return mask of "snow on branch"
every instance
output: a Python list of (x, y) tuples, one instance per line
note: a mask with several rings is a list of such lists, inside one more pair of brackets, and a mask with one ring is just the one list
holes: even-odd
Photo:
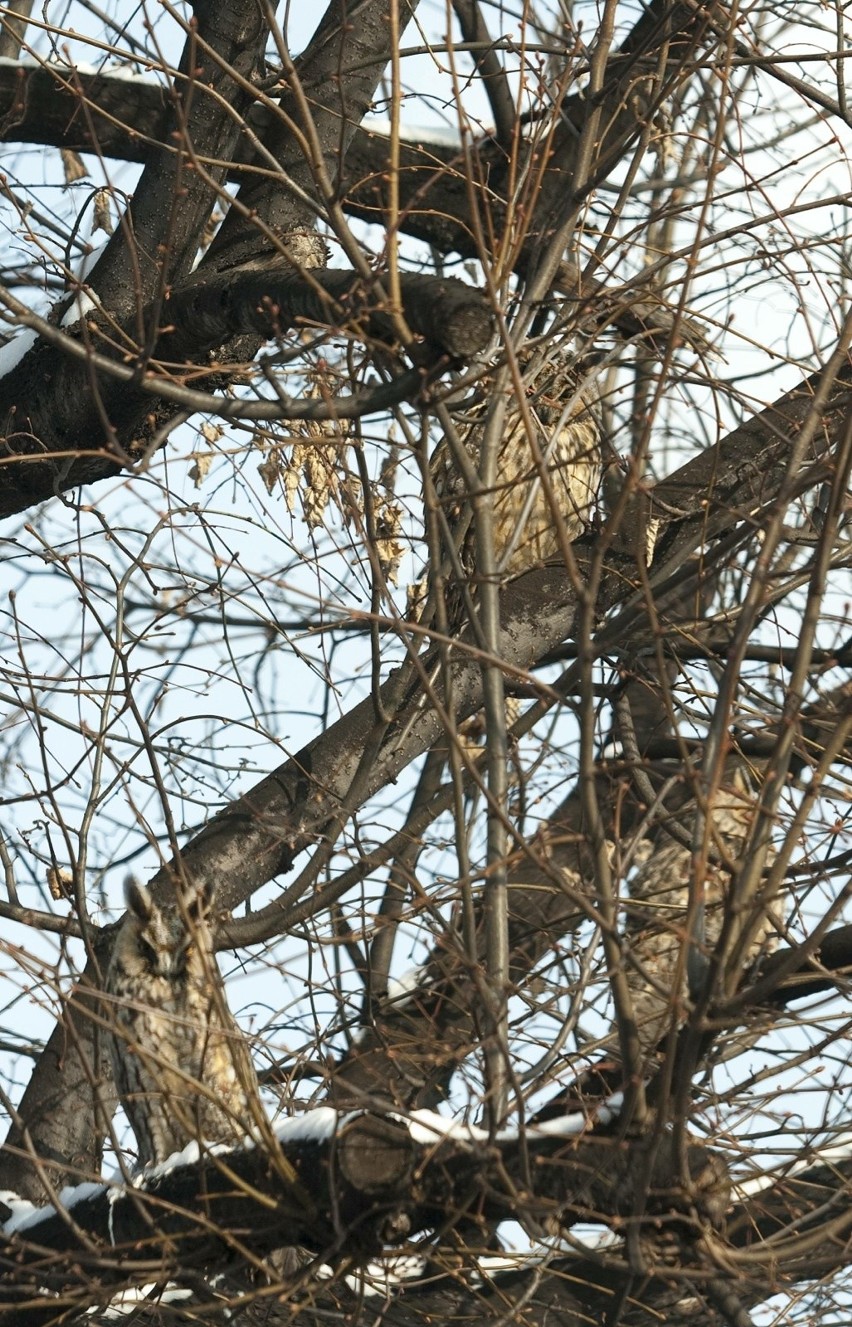
[[(496, 1136), (424, 1110), (407, 1117), (321, 1108), (276, 1127), (281, 1153), (249, 1143), (236, 1149), (193, 1144), (157, 1167), (122, 1182), (82, 1185), (59, 1194), (59, 1206), (36, 1209), (4, 1196), (13, 1213), (4, 1228), (2, 1301), (17, 1297), (14, 1314), (0, 1313), (3, 1324), (46, 1321), (43, 1297), (66, 1296), (85, 1279), (109, 1289), (133, 1279), (150, 1279), (151, 1257), (156, 1257), (158, 1278), (215, 1270), (237, 1258), (228, 1233), (236, 1230), (255, 1256), (296, 1244), (326, 1259), (340, 1254), (362, 1264), (385, 1248), (438, 1228), (471, 1209), (493, 1222), (508, 1217), (568, 1226), (581, 1219), (615, 1220), (633, 1211), (650, 1169), (652, 1205), (717, 1227), (728, 1204), (727, 1171), (719, 1155), (698, 1144), (688, 1146), (689, 1194), (679, 1180), (681, 1159), (671, 1137), (629, 1140), (617, 1136), (619, 1095), (586, 1114), (578, 1112), (522, 1133), (508, 1130)], [(534, 1161), (535, 1195), (524, 1181)], [(284, 1157), (296, 1171), (296, 1184), (289, 1179)]]

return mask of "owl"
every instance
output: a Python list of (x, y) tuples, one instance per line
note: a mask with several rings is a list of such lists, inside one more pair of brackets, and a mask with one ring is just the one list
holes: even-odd
[[(508, 400), (497, 461), (497, 478), (493, 501), (494, 540), (498, 571), (509, 580), (539, 566), (562, 560), (564, 543), (576, 539), (589, 525), (602, 477), (602, 445), (596, 395), (564, 358), (552, 359), (532, 374), (527, 389), (529, 427), (514, 397)], [(458, 524), (469, 490), (446, 441), (442, 441), (433, 453), (432, 472), (437, 497), (446, 511), (451, 528)], [(474, 466), (479, 464), (487, 399), (482, 399), (467, 414), (457, 414), (460, 438)], [(473, 531), (471, 526), (461, 540), (460, 561), (465, 574), (475, 576)], [(530, 352), (522, 352), (518, 362), (524, 371), (530, 360)]]
[(131, 880), (126, 886), (127, 916), (120, 930), (105, 979), (113, 1069), (118, 1092), (135, 1134), (140, 1167), (158, 1163), (193, 1140), (234, 1143), (244, 1138), (258, 1118), (259, 1101), (256, 1078), (246, 1044), (226, 1005), (222, 980), (215, 960), (211, 922), (213, 891), (203, 888), (184, 893), (175, 906), (159, 907), (147, 889)]
[[(690, 1006), (690, 988), (701, 989), (709, 957), (721, 935), (738, 862), (748, 841), (757, 793), (744, 769), (740, 767), (731, 770), (708, 810), (709, 849), (704, 870), (704, 908), (698, 931), (690, 934), (689, 883), (694, 866), (691, 848), (661, 833), (651, 854), (629, 881), (625, 943), (626, 978), (631, 994), (641, 1050), (651, 1054), (672, 1028), (683, 1022)], [(749, 926), (748, 948), (742, 965), (747, 968), (775, 945), (778, 927), (772, 912), (746, 913), (743, 919)], [(690, 815), (679, 818), (688, 835), (691, 831)]]
[[(552, 352), (549, 361), (534, 368), (531, 352), (525, 347), (517, 357), (526, 382), (526, 420), (519, 406), (511, 381), (496, 462), (496, 481), (492, 509), (494, 549), (498, 574), (507, 581), (535, 568), (564, 560), (563, 547), (583, 533), (590, 523), (603, 472), (602, 441), (597, 395), (593, 387), (583, 382), (563, 352)], [(455, 543), (462, 580), (449, 570), (443, 589), (448, 631), (459, 634), (467, 621), (465, 588), (475, 596), (477, 578), (475, 536), (469, 505), (470, 488), (448, 442), (443, 439), (435, 449), (429, 465), (436, 495)], [(491, 380), (486, 376), (470, 409), (454, 411), (458, 437), (475, 469), (479, 466)], [(478, 758), (486, 731), (483, 715), (474, 715), (458, 728), (456, 740), (469, 761)], [(409, 597), (409, 614), (420, 614), (428, 602), (422, 582)], [(507, 704), (506, 726), (513, 721), (510, 698)]]

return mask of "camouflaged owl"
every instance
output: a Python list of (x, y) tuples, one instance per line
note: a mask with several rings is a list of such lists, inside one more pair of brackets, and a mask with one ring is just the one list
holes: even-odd
[(257, 1082), (245, 1040), (228, 1009), (215, 956), (211, 923), (214, 891), (204, 887), (182, 894), (174, 906), (159, 906), (144, 886), (130, 880), (126, 886), (127, 916), (119, 932), (105, 982), (113, 1068), (118, 1092), (136, 1137), (140, 1167), (158, 1163), (193, 1140), (234, 1143), (243, 1139), (259, 1116)]

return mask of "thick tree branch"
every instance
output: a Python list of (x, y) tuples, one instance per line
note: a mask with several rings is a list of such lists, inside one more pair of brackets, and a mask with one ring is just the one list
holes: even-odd
[[(687, 1190), (682, 1188), (680, 1159), (670, 1137), (621, 1143), (614, 1134), (575, 1133), (577, 1122), (561, 1120), (555, 1137), (529, 1131), (524, 1139), (488, 1140), (462, 1130), (432, 1134), (428, 1116), (407, 1122), (367, 1113), (341, 1118), (322, 1110), (318, 1127), (308, 1117), (283, 1126), (282, 1150), (297, 1172), (301, 1193), (285, 1182), (270, 1153), (255, 1149), (175, 1163), (132, 1190), (110, 1191), (104, 1186), (65, 1193), (62, 1214), (29, 1215), (0, 1256), (7, 1291), (1, 1322), (29, 1327), (51, 1321), (61, 1306), (72, 1313), (109, 1300), (109, 1286), (172, 1277), (192, 1280), (193, 1273), (239, 1276), (240, 1251), (227, 1232), (237, 1230), (256, 1256), (293, 1242), (352, 1267), (392, 1245), (455, 1224), (464, 1211), (488, 1222), (508, 1213), (534, 1223), (558, 1219), (563, 1228), (582, 1218), (617, 1224), (636, 1210), (637, 1197), (648, 1198), (645, 1219), (650, 1236), (661, 1218), (672, 1233), (680, 1220), (682, 1264), (645, 1282), (628, 1321), (645, 1325), (665, 1310), (668, 1323), (695, 1322), (695, 1298), (709, 1306), (719, 1302), (738, 1248), (757, 1250), (759, 1242), (795, 1230), (794, 1245), (850, 1210), (849, 1195), (836, 1187), (844, 1166), (815, 1164), (733, 1206), (723, 1230), (733, 1249), (709, 1235), (723, 1257), (725, 1272), (700, 1258), (691, 1266), (697, 1236), (721, 1229), (729, 1197), (725, 1168), (717, 1154), (695, 1143), (689, 1147)], [(490, 1283), (502, 1306), (532, 1282), (535, 1292), (520, 1298), (535, 1324), (548, 1320), (606, 1304), (630, 1277), (624, 1251), (617, 1246), (593, 1260), (572, 1254), (520, 1272), (492, 1270), (476, 1304), (486, 1317)], [(405, 1294), (389, 1311), (388, 1321), (406, 1323), (405, 1306), (413, 1295), (417, 1312), (445, 1310), (450, 1287), (440, 1283), (441, 1249), (427, 1240), (436, 1270), (418, 1284), (399, 1283)], [(834, 1239), (819, 1254), (786, 1252), (782, 1259), (785, 1282), (797, 1284), (836, 1267), (845, 1254)], [(777, 1252), (748, 1266), (748, 1277), (727, 1290), (744, 1308), (778, 1289)], [(151, 1228), (168, 1241), (167, 1254), (151, 1257)], [(535, 1169), (535, 1194), (528, 1191), (525, 1179), (531, 1161)], [(346, 1297), (345, 1288), (331, 1283), (323, 1293)]]
[[(283, 65), (285, 90), (278, 110), (271, 115), (262, 132), (265, 147), (280, 165), (280, 175), (269, 179), (269, 173), (245, 180), (238, 193), (239, 207), (230, 208), (205, 260), (217, 270), (229, 269), (273, 251), (275, 237), (285, 240), (294, 229), (314, 230), (318, 216), (335, 213), (341, 169), (352, 137), (370, 105), (393, 48), (395, 24), (391, 22), (388, 0), (364, 0), (353, 6), (352, 0), (331, 0), (309, 45), (295, 63), (279, 39), (276, 48)], [(399, 18), (403, 27), (417, 10), (417, 0), (406, 0)], [(272, 34), (278, 34), (273, 5), (263, 4)]]
[[(29, 1326), (50, 1321), (58, 1304), (40, 1305), (34, 1288), (55, 1297), (90, 1296), (93, 1280), (106, 1287), (152, 1273), (152, 1224), (162, 1245), (153, 1262), (159, 1278), (220, 1270), (239, 1256), (227, 1233), (236, 1230), (257, 1256), (286, 1245), (307, 1246), (320, 1257), (363, 1261), (384, 1247), (455, 1224), (464, 1212), (494, 1222), (510, 1215), (536, 1224), (547, 1219), (568, 1228), (579, 1219), (619, 1220), (646, 1202), (649, 1228), (661, 1214), (681, 1222), (686, 1247), (702, 1228), (718, 1228), (728, 1203), (729, 1185), (724, 1164), (716, 1153), (696, 1143), (689, 1146), (684, 1187), (682, 1159), (670, 1136), (624, 1141), (613, 1128), (595, 1135), (582, 1115), (551, 1124), (550, 1130), (498, 1140), (457, 1127), (447, 1135), (448, 1121), (426, 1117), (408, 1123), (366, 1113), (341, 1118), (324, 1109), (282, 1129), (282, 1151), (299, 1179), (295, 1189), (266, 1147), (227, 1152), (184, 1163), (180, 1156), (155, 1177), (126, 1190), (87, 1186), (64, 1194), (63, 1212), (28, 1215), (0, 1257), (6, 1296), (17, 1302), (0, 1320)], [(529, 1165), (535, 1169), (535, 1192), (528, 1192)], [(32, 1267), (37, 1279), (28, 1283), (25, 1268)]]
[[(189, 28), (184, 58), (188, 80), (201, 50), (217, 97), (193, 96), (192, 82), (181, 82), (175, 100), (176, 131), (183, 135), (188, 153), (212, 151), (220, 171), (193, 170), (188, 205), (175, 182), (186, 166), (183, 157), (162, 151), (148, 161), (133, 207), (134, 243), (121, 228), (113, 237), (87, 282), (109, 313), (109, 339), (115, 343), (114, 316), (126, 323), (117, 336), (120, 352), (145, 371), (162, 320), (139, 326), (142, 309), (153, 294), (164, 297), (168, 282), (185, 276), (198, 251), (201, 234), (241, 129), (242, 115), (257, 95), (251, 80), (266, 34), (260, 7), (250, 6), (244, 19), (236, 20), (229, 5), (202, 5), (199, 26)], [(331, 4), (310, 46), (290, 72), (288, 97), (281, 113), (268, 127), (268, 144), (281, 162), (289, 188), (263, 178), (241, 189), (240, 206), (233, 206), (204, 260), (204, 270), (230, 268), (275, 252), (275, 237), (284, 242), (294, 229), (312, 232), (318, 209), (305, 203), (305, 193), (318, 187), (332, 198), (335, 175), (333, 167), (369, 102), (388, 56), (390, 33), (385, 0), (360, 5), (357, 34), (349, 22), (346, 2)], [(14, 472), (0, 514), (10, 514), (55, 493), (113, 474), (129, 459), (144, 454), (150, 438), (158, 436), (177, 406), (152, 410), (150, 397), (105, 381), (88, 366), (66, 358), (61, 349), (39, 344), (1, 383), (0, 418), (6, 419), (7, 455)], [(219, 346), (219, 363), (252, 357), (263, 339), (254, 333)], [(145, 267), (137, 251), (139, 235), (151, 252), (168, 254), (169, 268)], [(88, 455), (75, 461), (84, 438)], [(190, 339), (186, 345), (188, 355), (199, 352)], [(18, 467), (13, 459), (20, 454), (29, 459)], [(341, 126), (354, 116), (341, 138)], [(42, 459), (58, 452), (54, 463)]]
[[(174, 294), (165, 309), (175, 330), (164, 334), (157, 350), (158, 357), (183, 361), (240, 333), (283, 334), (300, 324), (324, 326), (362, 326), (370, 337), (395, 339), (394, 321), (382, 304), (382, 292), (367, 291), (359, 274), (342, 269), (316, 268), (303, 275), (281, 266), (260, 271), (250, 270), (201, 277)], [(486, 346), (493, 329), (493, 316), (483, 292), (457, 279), (402, 272), (399, 280), (403, 314), (412, 332), (424, 339), (432, 350), (460, 359), (470, 358)]]
[[(145, 163), (153, 153), (177, 155), (179, 147), (168, 141), (166, 123), (169, 101), (161, 83), (140, 78), (130, 81), (103, 73), (73, 72), (65, 66), (0, 63), (0, 141), (41, 144), (104, 156)], [(457, 150), (440, 144), (419, 145), (403, 124), (400, 148), (400, 232), (426, 241), (442, 252), (476, 256), (476, 244), (468, 222), (469, 202), (466, 190), (454, 201), (464, 211), (444, 211), (444, 191), (463, 166)], [(661, 305), (658, 297), (648, 301), (634, 284), (611, 289), (567, 259), (561, 267), (556, 289), (578, 304), (584, 322), (600, 328), (611, 323), (630, 335), (646, 330), (668, 337), (678, 326), (680, 336), (698, 349), (706, 346), (705, 334), (693, 320), (675, 321), (675, 313)], [(358, 125), (347, 153), (347, 189), (341, 201), (346, 213), (373, 223), (387, 221), (385, 178), (388, 167), (389, 142), (386, 135)], [(243, 136), (234, 147), (234, 164), (227, 172), (229, 180), (243, 179), (254, 151)], [(475, 149), (481, 160), (480, 173), (487, 175), (493, 192), (493, 145), (487, 140)], [(268, 124), (270, 113), (264, 105), (254, 105), (247, 114), (247, 123), (259, 133)], [(211, 171), (214, 165), (194, 143), (194, 155)], [(82, 100), (86, 114), (76, 113)]]
[[(261, 64), (267, 31), (257, 7), (234, 0), (205, 0), (194, 5), (194, 20), (188, 32), (177, 76), (177, 95), (168, 99), (159, 146), (151, 151), (122, 223), (114, 232), (86, 281), (115, 321), (140, 328), (142, 311), (153, 297), (163, 298), (170, 285), (186, 278), (198, 256), (200, 236), (208, 220), (243, 131), (243, 119), (254, 100), (251, 80)], [(212, 163), (203, 173), (193, 167), (197, 156)], [(88, 120), (86, 109), (77, 105), (73, 117)], [(68, 84), (76, 90), (76, 74), (68, 70)]]
[[(69, 355), (58, 332), (56, 346), (40, 341), (0, 383), (0, 414), (10, 422), (0, 448), (3, 484), (0, 488), (0, 517), (11, 515), (53, 495), (114, 474), (145, 455), (145, 417), (157, 412), (157, 396), (151, 392), (150, 361), (191, 364), (247, 335), (254, 345), (302, 324), (343, 326), (349, 320), (372, 336), (392, 336), (394, 326), (386, 308), (366, 294), (360, 277), (344, 270), (316, 269), (308, 276), (275, 266), (212, 277), (200, 276), (165, 302), (156, 301), (146, 309), (143, 322), (152, 327), (150, 358), (129, 347), (120, 357), (104, 343), (97, 366), (88, 355)], [(486, 345), (492, 326), (492, 314), (482, 293), (456, 279), (406, 273), (399, 281), (404, 313), (413, 332), (427, 338), (433, 354), (474, 354)], [(102, 326), (88, 321), (79, 335), (97, 350)], [(127, 381), (128, 358), (147, 385), (143, 392)], [(122, 371), (114, 376), (103, 365), (114, 358)], [(172, 383), (174, 369), (161, 369), (167, 384)]]

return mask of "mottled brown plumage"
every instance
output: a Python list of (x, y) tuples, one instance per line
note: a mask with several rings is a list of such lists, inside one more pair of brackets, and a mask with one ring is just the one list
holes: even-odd
[[(670, 1030), (683, 1022), (689, 1009), (688, 972), (689, 947), (693, 943), (692, 968), (700, 971), (720, 939), (737, 865), (747, 841), (754, 814), (756, 792), (742, 769), (735, 769), (716, 794), (708, 810), (709, 844), (703, 882), (704, 898), (703, 935), (689, 936), (689, 905), (690, 879), (694, 869), (691, 849), (662, 833), (651, 854), (630, 880), (626, 940), (627, 982), (631, 992), (640, 1043), (645, 1054), (653, 1050)], [(746, 966), (773, 946), (777, 927), (767, 914), (760, 917), (751, 933)], [(689, 833), (690, 815), (681, 816), (681, 823)]]
[[(511, 383), (497, 461), (497, 483), (493, 500), (494, 540), (499, 572), (510, 579), (536, 567), (562, 560), (564, 544), (577, 538), (589, 525), (602, 475), (602, 448), (596, 396), (588, 385), (580, 386), (579, 377), (565, 359), (545, 363), (527, 383), (528, 428)], [(469, 492), (446, 440), (441, 442), (433, 455), (432, 470), (437, 496), (445, 508), (451, 527), (457, 525)], [(478, 464), (489, 400), (487, 386), (471, 409), (458, 415), (459, 436), (475, 468)], [(461, 568), (475, 581), (473, 534), (471, 528), (461, 542)]]
[(104, 987), (112, 1021), (111, 1050), (116, 1086), (136, 1137), (140, 1166), (160, 1162), (192, 1140), (238, 1142), (250, 1129), (258, 1108), (257, 1083), (245, 1041), (228, 1010), (214, 952), (211, 924), (212, 897), (208, 891), (197, 891), (184, 898), (182, 907), (161, 908), (143, 886), (130, 881), (127, 888), (128, 915), (119, 933)]

